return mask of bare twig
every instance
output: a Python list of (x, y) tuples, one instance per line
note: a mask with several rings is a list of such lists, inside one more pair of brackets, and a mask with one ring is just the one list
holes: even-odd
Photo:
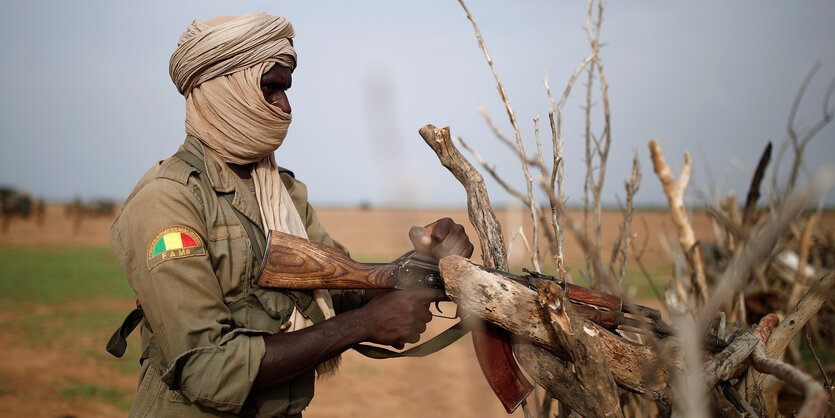
[[(608, 96), (608, 88), (599, 55), (600, 43), (600, 32), (604, 10), (608, 3), (607, 1), (599, 0), (597, 21), (592, 29), (592, 13), (594, 0), (589, 0), (587, 12), (586, 29), (593, 59), (592, 64), (588, 69), (589, 75), (587, 87), (587, 97), (585, 110), (586, 120), (586, 162), (587, 170), (586, 183), (584, 187), (584, 230), (588, 234), (588, 213), (589, 207), (588, 194), (589, 190), (592, 195), (594, 208), (593, 243), (593, 250), (600, 253), (602, 249), (601, 236), (601, 229), (602, 207), (601, 194), (606, 172), (608, 154), (611, 142), (610, 115)], [(591, 132), (591, 100), (594, 75), (596, 70), (601, 83), (601, 96), (604, 107), (604, 123), (603, 132), (599, 139)], [(598, 160), (597, 179), (594, 178), (593, 170), (594, 166), (594, 155)], [(588, 269), (590, 262), (588, 254), (586, 258)], [(592, 143), (594, 147), (594, 153), (591, 148)]]
[(821, 120), (814, 125), (802, 134), (798, 134), (795, 125), (795, 119), (800, 103), (807, 88), (815, 74), (821, 65), (820, 62), (816, 62), (804, 78), (799, 89), (791, 108), (787, 125), (787, 131), (793, 148), (795, 153), (791, 171), (786, 190), (788, 194), (795, 186), (800, 166), (802, 165), (802, 159), (805, 148), (812, 138), (835, 117), (835, 113), (829, 109), (829, 105), (835, 86), (835, 77), (830, 83), (824, 96), (823, 105), (823, 114)]
[(528, 203), (522, 193), (510, 185), (499, 176), (494, 167), (490, 166), (481, 156), (478, 151), (471, 147), (460, 137), (453, 137), (453, 142), (470, 152), (482, 168), (507, 192), (527, 205)]
[[(554, 255), (556, 259), (564, 260), (564, 243), (563, 224), (562, 217), (555, 204), (558, 198), (561, 203), (565, 204), (564, 183), (565, 179), (562, 152), (562, 144), (561, 139), (557, 140), (557, 131), (554, 120), (554, 110), (549, 113), (549, 122), (552, 133), (552, 137), (554, 144), (554, 160), (549, 184), (545, 186), (548, 193), (551, 212), (551, 221), (554, 234), (554, 238), (552, 242), (555, 248)], [(555, 196), (555, 183), (559, 189), (559, 196)], [(559, 272), (564, 275), (564, 269)]]
[(808, 329), (805, 329), (804, 336), (808, 347), (819, 369), (824, 380), (824, 388), (826, 391), (829, 398), (831, 399), (833, 386), (831, 381), (828, 376), (824, 368), (813, 347), (813, 345), (810, 335), (809, 337)]
[(482, 105), (478, 109), (496, 137), (504, 144), (515, 154), (520, 158), (524, 160), (526, 164), (535, 166), (542, 170), (545, 168), (534, 158), (529, 158), (520, 151), (521, 150), (503, 134), (501, 132), (495, 124), (487, 111)]
[(760, 159), (751, 182), (747, 196), (742, 222), (743, 228), (747, 230), (753, 222), (753, 215), (756, 208), (756, 203), (760, 196), (760, 189), (761, 183), (764, 177), (765, 171), (771, 159), (772, 144), (769, 141)]
[(619, 233), (612, 251), (612, 258), (610, 264), (610, 268), (614, 272), (617, 255), (621, 254), (618, 280), (618, 285), (622, 287), (625, 278), (628, 255), (633, 237), (630, 231), (630, 226), (634, 212), (633, 203), (634, 196), (640, 187), (641, 177), (641, 168), (638, 158), (637, 149), (633, 153), (633, 165), (629, 180), (624, 182), (626, 193), (626, 206), (622, 209), (624, 218)]

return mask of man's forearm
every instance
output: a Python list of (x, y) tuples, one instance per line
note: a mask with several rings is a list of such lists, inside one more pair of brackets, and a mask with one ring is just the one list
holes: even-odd
[(255, 382), (255, 388), (263, 388), (288, 381), (313, 368), (319, 364), (340, 354), (351, 346), (368, 338), (367, 325), (363, 324), (362, 312), (358, 310), (352, 310), (320, 323), (294, 332), (276, 334), (264, 337), (266, 351), (261, 363), (260, 370)]

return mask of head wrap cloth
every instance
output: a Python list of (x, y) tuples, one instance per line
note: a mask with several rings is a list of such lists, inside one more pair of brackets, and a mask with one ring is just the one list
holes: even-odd
[[(260, 87), (260, 77), (277, 63), (294, 70), (296, 63), (296, 54), (292, 46), (293, 28), (287, 18), (272, 16), (262, 12), (239, 17), (222, 16), (209, 19), (204, 22), (196, 20), (188, 26), (170, 60), (169, 69), (171, 79), (186, 99), (186, 132), (200, 138), (207, 158), (215, 158), (225, 163), (252, 164), (252, 173), (263, 224), (266, 229), (279, 231), (307, 238), (306, 229), (279, 175), (273, 152), (281, 145), (292, 119), (290, 115), (265, 100)], [(314, 298), (327, 319), (334, 315), (332, 300), (327, 290), (313, 290)], [(291, 330), (300, 329), (313, 324), (296, 309), (291, 320)], [(316, 368), (321, 374), (329, 374), (335, 370), (339, 357)]]

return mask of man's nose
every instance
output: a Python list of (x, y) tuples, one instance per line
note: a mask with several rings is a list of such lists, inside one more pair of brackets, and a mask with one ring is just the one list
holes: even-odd
[(291, 114), (291, 108), (288, 97), (285, 92), (282, 91), (275, 94), (271, 97), (270, 104), (277, 107), (286, 113)]

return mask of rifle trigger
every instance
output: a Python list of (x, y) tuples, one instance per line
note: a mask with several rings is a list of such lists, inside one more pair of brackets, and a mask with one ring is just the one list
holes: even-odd
[[(459, 317), (456, 309), (456, 313), (454, 316), (450, 316), (438, 315), (433, 314), (433, 317), (448, 319), (455, 319)], [(435, 301), (435, 306), (436, 310), (440, 313), (443, 313), (439, 306), (440, 301)]]

